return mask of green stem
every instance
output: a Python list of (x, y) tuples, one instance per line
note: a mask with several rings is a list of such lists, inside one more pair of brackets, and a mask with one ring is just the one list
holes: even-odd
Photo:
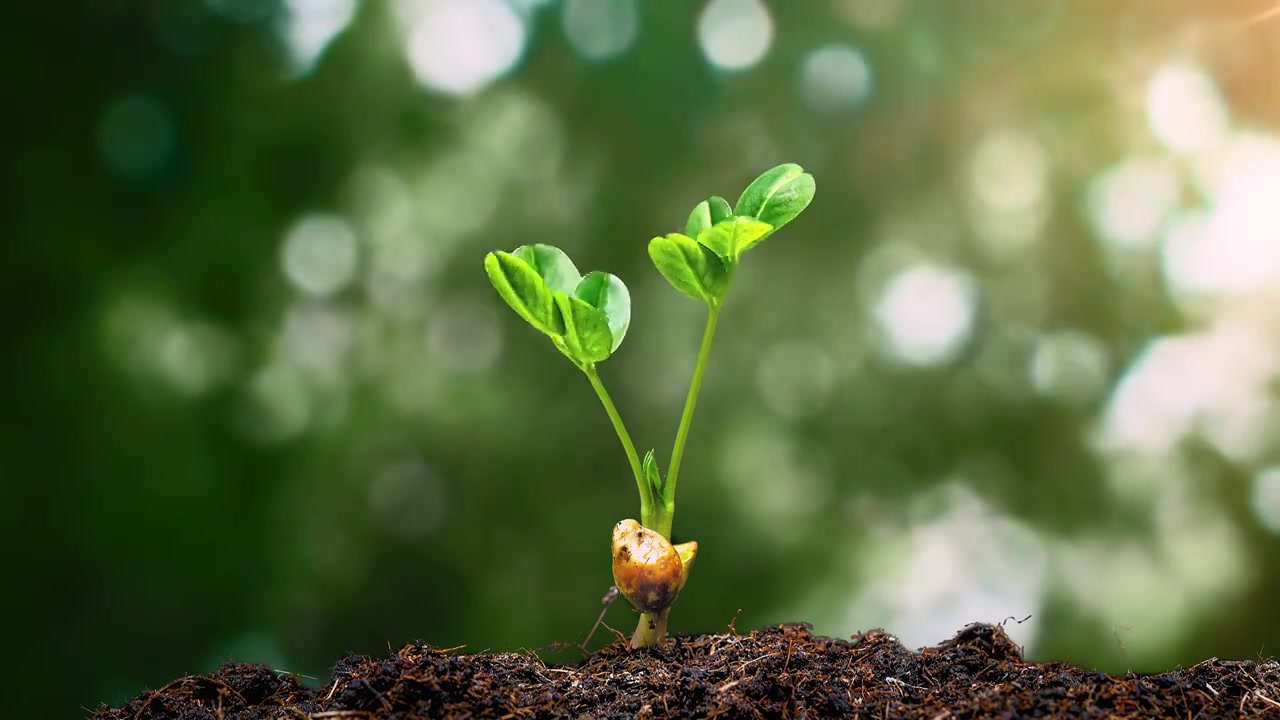
[(638, 454), (622, 419), (597, 373), (594, 365), (584, 365), (582, 369), (599, 397), (623, 446), (637, 483), (641, 501), (641, 524), (651, 528), (653, 510), (655, 506), (652, 490), (644, 477)]
[(676, 485), (682, 458), (701, 387), (716, 329), (720, 310), (719, 306), (709, 306), (706, 324), (696, 363), (672, 452), (668, 474), (666, 479), (654, 529), (666, 537), (670, 537), (674, 517)]
[(656, 613), (642, 613), (636, 630), (633, 634), (630, 645), (633, 649), (658, 644), (664, 639), (667, 633), (668, 619), (670, 606)]

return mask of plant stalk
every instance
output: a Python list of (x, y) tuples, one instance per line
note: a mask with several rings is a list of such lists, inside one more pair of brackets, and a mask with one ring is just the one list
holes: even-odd
[(688, 436), (715, 334), (720, 310), (719, 306), (709, 306), (706, 323), (689, 389), (674, 444), (667, 477), (664, 484), (663, 495), (659, 500), (653, 529), (669, 539), (674, 518), (676, 485), (682, 458)]
[(656, 645), (666, 637), (670, 606), (656, 613), (642, 613), (637, 628), (630, 641), (630, 645), (633, 649), (650, 645)]
[(656, 505), (652, 490), (644, 477), (637, 451), (621, 417), (597, 373), (594, 365), (587, 365), (582, 368), (601, 401), (623, 446), (637, 483), (641, 502), (641, 524), (647, 527), (651, 527), (650, 523), (654, 522), (654, 510)]

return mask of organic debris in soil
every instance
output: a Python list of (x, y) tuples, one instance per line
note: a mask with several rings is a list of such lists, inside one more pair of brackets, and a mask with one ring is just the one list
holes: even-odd
[(618, 642), (575, 665), (548, 666), (533, 654), (459, 654), (427, 646), (409, 645), (385, 660), (351, 655), (334, 666), (332, 682), (314, 691), (261, 665), (228, 664), (210, 676), (188, 677), (137, 697), (121, 708), (101, 708), (93, 720), (243, 720), (297, 718), (318, 720), (480, 718), (956, 718), (1280, 718), (1280, 664), (1209, 660), (1187, 669), (1154, 675), (1111, 676), (1061, 663), (1026, 663), (1017, 647), (998, 626), (972, 625), (938, 646), (913, 653), (892, 636), (876, 631), (853, 637), (853, 642), (813, 636), (805, 625), (785, 625), (745, 634), (680, 636), (651, 649), (631, 651)]

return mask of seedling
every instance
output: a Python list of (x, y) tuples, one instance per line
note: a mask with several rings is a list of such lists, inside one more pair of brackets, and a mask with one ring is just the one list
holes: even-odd
[(549, 337), (554, 346), (586, 375), (602, 404), (622, 444), (640, 493), (640, 520), (628, 519), (615, 524), (612, 537), (613, 571), (616, 587), (642, 615), (630, 646), (652, 645), (665, 638), (670, 607), (683, 587), (698, 549), (696, 541), (673, 545), (670, 540), (680, 466), (724, 300), (744, 254), (800, 214), (815, 196), (815, 179), (796, 164), (782, 164), (762, 174), (745, 189), (732, 209), (726, 200), (716, 195), (696, 205), (688, 219), (685, 232), (652, 238), (647, 251), (658, 270), (676, 290), (707, 305), (706, 324), (665, 478), (652, 449), (641, 459), (621, 417), (597, 372), (597, 366), (617, 352), (631, 321), (631, 297), (624, 283), (612, 274), (596, 270), (583, 276), (564, 252), (548, 244), (523, 245), (512, 252), (494, 251), (485, 257), (485, 271), (500, 296), (528, 323)]

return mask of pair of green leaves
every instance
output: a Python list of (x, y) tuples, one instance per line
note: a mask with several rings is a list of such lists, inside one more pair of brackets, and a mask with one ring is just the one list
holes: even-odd
[[(630, 322), (630, 295), (618, 277), (598, 270), (582, 276), (566, 254), (554, 246), (537, 244), (518, 247), (513, 253), (491, 252), (485, 258), (485, 270), (498, 293), (524, 320), (550, 337), (559, 350), (582, 368), (607, 359), (621, 344)], [(795, 218), (810, 204), (816, 190), (813, 177), (796, 164), (782, 164), (763, 173), (745, 189), (732, 209), (724, 198), (714, 196), (696, 206), (687, 221), (686, 234), (674, 233), (650, 240), (649, 253), (658, 270), (677, 290), (712, 307), (719, 307), (741, 255)]]
[(816, 189), (813, 177), (796, 164), (783, 164), (763, 173), (746, 188), (732, 209), (724, 198), (714, 196), (698, 204), (687, 219), (686, 234), (675, 233), (653, 238), (649, 245), (649, 254), (658, 270), (677, 290), (690, 297), (716, 308), (722, 301), (733, 271), (743, 254), (800, 214), (812, 200)]
[(489, 253), (485, 259), (486, 272), (498, 293), (525, 321), (550, 337), (558, 349), (578, 365), (584, 367), (607, 359), (621, 344), (629, 327), (631, 312), (630, 294), (620, 279), (609, 273), (594, 271), (582, 276), (565, 252), (551, 245), (535, 244), (518, 247), (513, 253), (499, 251)]

